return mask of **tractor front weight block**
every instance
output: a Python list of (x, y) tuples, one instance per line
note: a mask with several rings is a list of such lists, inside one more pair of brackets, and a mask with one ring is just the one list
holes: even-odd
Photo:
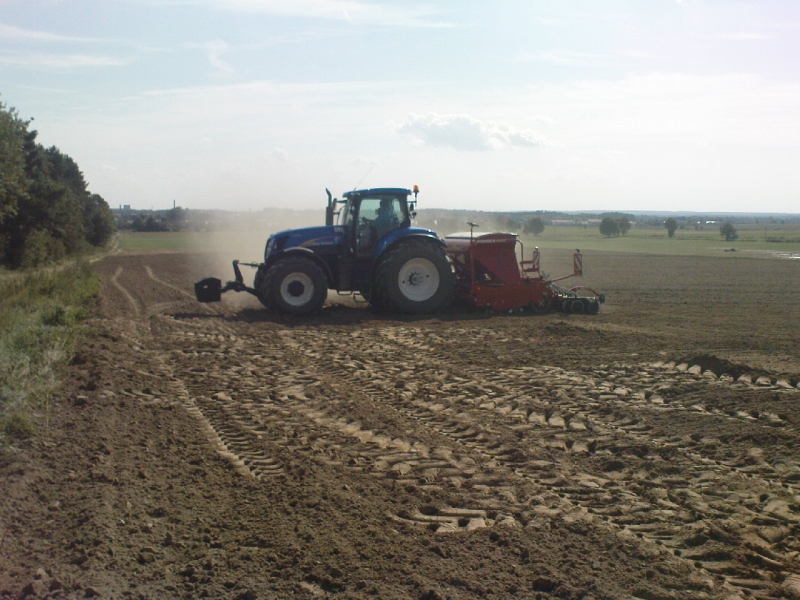
[[(198, 301), (202, 303), (219, 302), (222, 294), (228, 291), (247, 292), (258, 297), (258, 292), (254, 289), (249, 287), (244, 284), (242, 275), (239, 266), (239, 260), (234, 260), (233, 265), (235, 280), (227, 282), (223, 288), (220, 279), (213, 277), (203, 279), (195, 283), (195, 294)], [(259, 266), (253, 263), (241, 263), (248, 266), (257, 267)]]
[(202, 303), (219, 302), (221, 299), (221, 294), (222, 284), (220, 279), (212, 277), (209, 277), (196, 282), (194, 286), (197, 300)]

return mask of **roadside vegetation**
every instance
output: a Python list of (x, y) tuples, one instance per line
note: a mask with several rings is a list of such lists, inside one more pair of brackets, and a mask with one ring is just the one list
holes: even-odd
[(112, 238), (115, 231), (115, 218), (106, 201), (100, 195), (91, 193), (82, 173), (74, 160), (54, 146), (47, 148), (36, 142), (37, 131), (29, 129), (30, 121), (21, 120), (16, 111), (0, 103), (0, 265), (12, 269), (37, 267), (71, 257), (83, 255), (107, 244)]
[(89, 315), (93, 300), (99, 290), (99, 281), (88, 263), (81, 261), (61, 268), (45, 269), (27, 274), (5, 273), (0, 276), (0, 447), (15, 438), (26, 437), (35, 433), (33, 412), (44, 407), (57, 387), (66, 367), (74, 355), (74, 350), (82, 329), (81, 322)]

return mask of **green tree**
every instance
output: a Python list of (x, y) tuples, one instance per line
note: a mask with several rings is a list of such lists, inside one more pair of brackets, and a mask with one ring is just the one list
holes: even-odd
[(631, 228), (631, 224), (628, 218), (623, 216), (616, 220), (617, 225), (620, 233), (624, 237)]
[[(54, 147), (46, 149), (36, 142), (37, 131), (27, 132), (25, 143), (26, 157), (26, 172), (29, 182), (27, 197), (15, 220), (11, 243), (7, 256), (12, 264), (31, 266), (42, 264), (42, 248), (48, 248), (52, 253), (51, 260), (58, 260), (66, 254), (82, 251), (85, 243), (85, 235), (82, 198), (85, 194), (86, 185), (80, 172), (74, 162)], [(37, 231), (34, 257), (26, 258), (26, 239)]]
[(618, 224), (613, 218), (609, 217), (602, 218), (599, 228), (601, 234), (607, 237), (615, 237), (619, 236), (620, 232)]
[(539, 217), (533, 217), (526, 222), (522, 232), (526, 234), (531, 234), (536, 236), (542, 233), (545, 229), (545, 224), (543, 220)]
[(178, 231), (185, 228), (185, 223), (187, 219), (187, 211), (180, 207), (175, 207), (167, 212), (166, 219), (169, 225), (169, 228), (173, 231)]
[(87, 196), (84, 206), (84, 227), (86, 231), (86, 238), (89, 243), (94, 246), (99, 247), (105, 246), (111, 239), (116, 230), (115, 219), (114, 214), (105, 200), (99, 194), (92, 194)]
[(15, 112), (0, 104), (0, 263), (12, 267), (34, 267), (63, 257), (68, 254), (81, 252), (89, 245), (102, 245), (109, 240), (114, 230), (113, 214), (105, 201), (100, 196), (89, 194), (84, 177), (75, 161), (55, 147), (45, 148), (36, 142), (37, 132), (28, 130), (28, 122), (21, 121)]
[(17, 214), (19, 204), (24, 201), (27, 193), (27, 180), (25, 172), (25, 135), (27, 124), (21, 121), (13, 109), (6, 109), (5, 105), (0, 102), (0, 236), (2, 236), (2, 227), (4, 222)]
[(724, 237), (726, 241), (733, 241), (738, 239), (738, 233), (735, 227), (730, 223), (724, 223), (720, 228), (720, 234)]
[(665, 220), (664, 225), (668, 232), (668, 237), (673, 237), (678, 226), (677, 222), (675, 218), (670, 217)]

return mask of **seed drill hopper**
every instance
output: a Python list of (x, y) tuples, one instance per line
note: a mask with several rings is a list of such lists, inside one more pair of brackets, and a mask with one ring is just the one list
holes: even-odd
[[(445, 238), (446, 251), (454, 266), (457, 277), (456, 297), (477, 307), (498, 310), (526, 309), (536, 313), (544, 313), (553, 309), (576, 314), (596, 314), (599, 310), (599, 305), (605, 301), (605, 296), (583, 286), (567, 288), (555, 283), (573, 277), (582, 276), (582, 255), (578, 249), (573, 256), (573, 273), (558, 278), (550, 279), (540, 271), (540, 249), (535, 248), (530, 260), (524, 260), (524, 248), (516, 233), (490, 233), (475, 235), (472, 230), (478, 225), (469, 222), (470, 232), (451, 234)], [(516, 257), (518, 244), (521, 258)]]

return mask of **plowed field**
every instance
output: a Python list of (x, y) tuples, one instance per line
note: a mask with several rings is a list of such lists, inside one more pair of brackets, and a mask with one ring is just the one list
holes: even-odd
[(210, 256), (177, 254), (116, 254), (96, 264), (104, 288), (62, 398), (41, 416), (41, 435), (1, 455), (0, 597), (227, 598), (584, 598), (800, 598), (800, 261), (619, 255), (586, 257), (586, 282), (610, 297), (598, 316), (490, 314), (462, 309), (426, 318), (390, 316), (350, 302), (329, 305), (309, 319), (276, 318), (251, 298), (226, 296), (220, 305), (200, 305), (193, 298), (192, 281), (213, 272)]

